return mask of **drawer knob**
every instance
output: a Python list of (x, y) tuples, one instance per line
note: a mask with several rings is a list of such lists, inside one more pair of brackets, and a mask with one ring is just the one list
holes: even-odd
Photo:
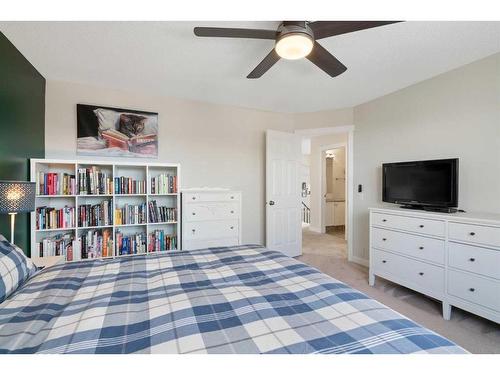
[(230, 199), (234, 199), (234, 196), (231, 196)]
[(469, 288), (470, 293), (471, 292), (474, 292), (475, 290), (475, 288)]
[(386, 222), (388, 220), (386, 219), (382, 219), (382, 222)]
[(197, 214), (194, 212), (192, 212), (193, 217), (195, 215)]
[(229, 212), (232, 214), (235, 212), (232, 210)]
[(194, 234), (196, 230), (194, 229), (192, 229), (192, 233)]
[(196, 196), (195, 198), (193, 195), (192, 200), (196, 200)]
[(475, 232), (470, 232), (469, 234), (470, 236), (474, 236), (475, 234)]
[(386, 238), (382, 238), (383, 242), (384, 241), (388, 240)]
[(424, 225), (422, 224), (418, 226), (421, 228), (424, 228)]
[(231, 226), (230, 229), (234, 229), (234, 226)]
[(422, 250), (425, 248), (422, 246), (420, 246), (419, 249)]
[(382, 263), (386, 263), (387, 261), (386, 260), (382, 260)]
[(424, 275), (424, 272), (419, 272), (419, 275), (422, 276)]
[(470, 258), (469, 260), (470, 262), (474, 262), (475, 260), (475, 258)]

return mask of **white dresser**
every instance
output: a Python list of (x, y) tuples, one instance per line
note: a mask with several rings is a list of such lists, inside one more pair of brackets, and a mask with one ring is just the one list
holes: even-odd
[(375, 282), (375, 276), (379, 276), (439, 300), (443, 302), (443, 316), (446, 320), (450, 319), (451, 307), (455, 306), (496, 322), (500, 324), (500, 215), (488, 214), (448, 214), (393, 208), (371, 208), (370, 213), (370, 260), (369, 283), (373, 286)]
[(241, 244), (241, 192), (226, 190), (211, 190), (203, 189), (201, 190), (186, 190), (182, 192), (182, 250), (191, 250), (209, 247), (230, 246)]

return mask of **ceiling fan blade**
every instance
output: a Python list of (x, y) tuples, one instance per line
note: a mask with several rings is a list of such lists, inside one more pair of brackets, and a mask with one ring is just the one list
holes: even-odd
[(314, 36), (316, 40), (323, 38), (329, 37), (362, 30), (386, 25), (400, 22), (404, 21), (318, 21), (307, 24), (313, 30)]
[(277, 35), (277, 30), (251, 29), (229, 28), (207, 27), (194, 27), (194, 35), (201, 37), (216, 37), (239, 38), (269, 39), (275, 40)]
[(306, 58), (309, 60), (332, 77), (338, 76), (347, 70), (347, 68), (329, 52), (317, 42), (314, 42), (313, 48), (310, 54)]
[(274, 48), (271, 51), (257, 66), (247, 77), (247, 78), (252, 79), (259, 78), (271, 68), (280, 58), (280, 57), (276, 52)]

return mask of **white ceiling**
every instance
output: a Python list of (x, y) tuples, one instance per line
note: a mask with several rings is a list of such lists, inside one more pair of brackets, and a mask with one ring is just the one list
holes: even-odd
[(281, 60), (261, 79), (251, 80), (244, 78), (273, 47), (273, 41), (265, 40), (210, 38), (196, 38), (192, 31), (194, 26), (276, 28), (277, 22), (0, 22), (0, 29), (47, 79), (77, 82), (162, 95), (282, 112), (306, 112), (354, 106), (482, 58), (500, 51), (500, 22), (405, 22), (324, 39), (319, 42), (348, 67), (347, 72), (335, 78), (331, 78), (307, 60), (291, 61)]

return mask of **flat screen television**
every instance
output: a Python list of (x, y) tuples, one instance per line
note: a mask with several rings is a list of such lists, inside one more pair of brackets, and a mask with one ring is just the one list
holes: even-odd
[(383, 201), (386, 202), (400, 204), (405, 208), (440, 209), (453, 208), (458, 206), (458, 170), (459, 162), (457, 158), (451, 159), (388, 163), (383, 164)]

